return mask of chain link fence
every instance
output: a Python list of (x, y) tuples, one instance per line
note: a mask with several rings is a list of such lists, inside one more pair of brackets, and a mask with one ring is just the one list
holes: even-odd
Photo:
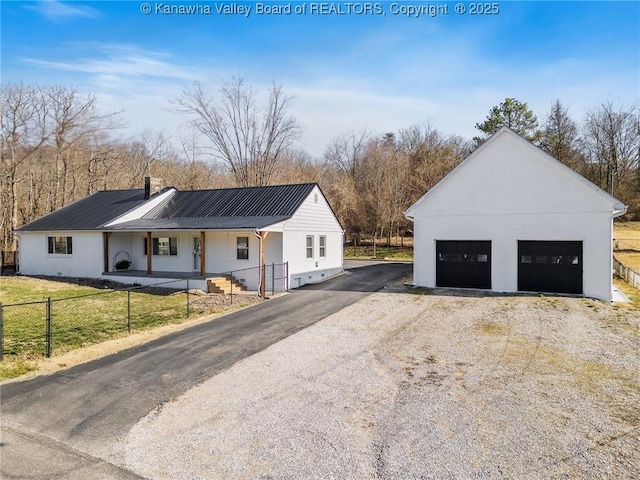
[[(189, 283), (189, 279), (177, 279), (148, 286), (133, 286), (62, 298), (49, 298), (40, 301), (0, 305), (0, 360), (7, 355), (28, 358), (50, 356), (124, 335), (131, 332), (174, 323), (228, 309), (231, 304), (249, 304), (259, 300), (255, 291), (243, 291), (237, 286), (224, 294), (207, 295), (200, 291), (191, 289), (195, 282)], [(264, 285), (263, 298), (288, 289), (288, 263), (267, 265), (229, 272), (225, 274), (236, 279), (250, 280), (251, 285)]]
[(59, 353), (110, 339), (123, 333), (163, 324), (180, 322), (192, 315), (198, 315), (207, 312), (202, 309), (195, 311), (190, 304), (190, 290), (176, 288), (177, 280), (149, 286), (138, 286), (117, 290), (112, 290), (65, 298), (47, 299), (43, 301), (0, 305), (0, 360), (5, 355), (31, 357), (44, 355), (49, 358), (55, 350)]

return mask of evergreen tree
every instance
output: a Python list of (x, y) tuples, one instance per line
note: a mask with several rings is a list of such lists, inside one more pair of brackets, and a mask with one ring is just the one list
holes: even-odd
[(504, 126), (508, 127), (531, 142), (537, 141), (540, 137), (541, 133), (538, 129), (538, 123), (537, 118), (525, 102), (521, 102), (514, 98), (507, 98), (498, 106), (494, 106), (484, 122), (475, 124), (475, 127), (486, 135), (484, 138), (476, 137), (474, 139), (478, 145), (482, 143), (490, 136)]

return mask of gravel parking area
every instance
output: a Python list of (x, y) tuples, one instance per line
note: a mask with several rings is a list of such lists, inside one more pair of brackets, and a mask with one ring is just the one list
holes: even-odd
[(411, 479), (484, 478), (640, 478), (640, 311), (579, 298), (460, 296), (444, 291), (426, 295), (392, 288), (373, 295), (239, 363), (142, 419), (108, 455), (108, 460), (152, 479), (293, 478)]

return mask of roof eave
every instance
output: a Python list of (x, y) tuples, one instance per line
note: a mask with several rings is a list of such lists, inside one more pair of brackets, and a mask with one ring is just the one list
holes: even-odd
[(626, 213), (628, 209), (628, 205), (623, 205), (621, 209), (615, 210), (613, 212), (613, 218), (617, 218), (625, 214), (627, 214)]

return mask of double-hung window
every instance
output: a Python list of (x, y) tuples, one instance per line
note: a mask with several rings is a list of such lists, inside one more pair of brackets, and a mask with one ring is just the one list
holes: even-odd
[(237, 260), (249, 260), (249, 237), (244, 237), (237, 237)]
[(322, 258), (326, 258), (326, 236), (320, 236), (319, 239), (319, 257)]
[(48, 254), (55, 254), (72, 255), (72, 237), (68, 236), (57, 236), (53, 237), (48, 237)]
[(306, 236), (306, 258), (309, 259), (313, 259), (314, 257), (314, 237), (312, 236)]
[[(153, 255), (158, 256), (177, 256), (177, 237), (153, 237), (152, 240), (152, 249)], [(147, 240), (148, 239), (144, 238), (144, 255), (147, 255)]]

